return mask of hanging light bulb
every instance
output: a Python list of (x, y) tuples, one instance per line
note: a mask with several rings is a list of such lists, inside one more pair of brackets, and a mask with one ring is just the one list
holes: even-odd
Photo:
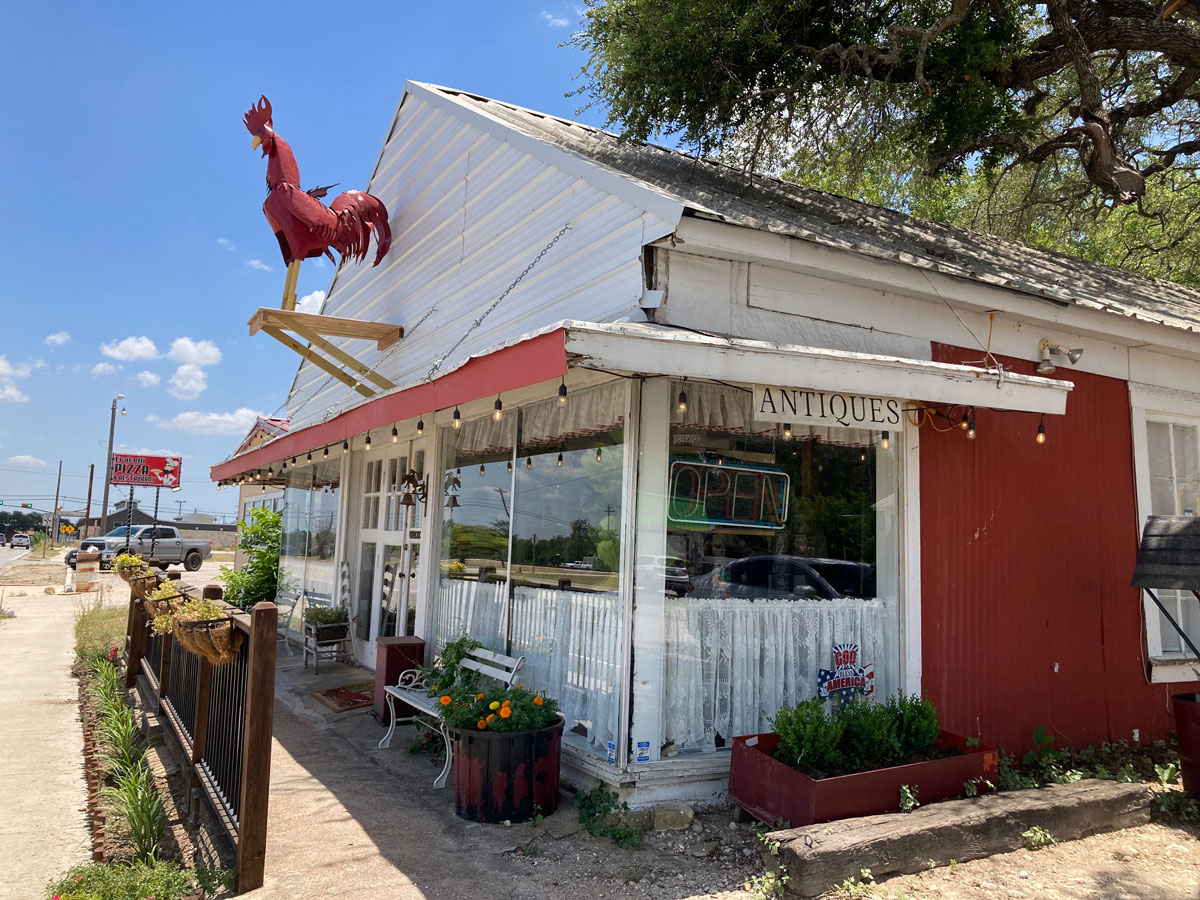
[(266, 485), (264, 484), (263, 484), (260, 489), (260, 493), (265, 493), (266, 489)]
[(312, 461), (312, 455), (311, 451), (309, 451), (306, 458), (306, 462), (311, 463)]
[(272, 478), (274, 474), (273, 467), (269, 466), (267, 472), (267, 476)]
[(880, 443), (880, 449), (885, 451), (889, 450), (891, 445), (890, 436), (890, 432), (886, 430), (882, 432)]
[(567, 389), (565, 385), (565, 376), (558, 390), (558, 403), (560, 407), (567, 405)]
[(288, 465), (287, 461), (285, 460), (282, 464), (281, 469), (281, 473), (286, 472)]
[(1043, 445), (1046, 441), (1046, 434), (1044, 426), (1044, 413), (1039, 421), (1036, 437), (1036, 442)]
[(503, 403), (498, 395), (494, 403), (493, 420), (496, 422), (500, 422), (503, 418)]
[(687, 413), (688, 403), (686, 392), (681, 387), (677, 400), (677, 411), (681, 414)]
[(486, 474), (485, 465), (481, 463), (479, 470), (480, 477), (484, 477)]
[(423, 436), (424, 432), (424, 427), (423, 418), (418, 420), (417, 426), (416, 433), (418, 437)]
[(792, 427), (790, 423), (785, 423), (783, 430), (783, 438), (789, 440), (793, 437)]
[(968, 413), (965, 408), (961, 417), (960, 425), (960, 429), (967, 430), (969, 426), (969, 418)]
[(560, 451), (557, 458), (557, 465), (560, 469), (563, 465), (563, 455)]
[[(371, 450), (372, 444), (370, 433), (368, 432), (366, 436), (365, 445), (365, 449), (368, 453)], [(346, 444), (343, 448), (345, 449)]]
[(398, 441), (398, 430), (394, 424), (391, 434), (391, 439), (393, 444), (396, 444)]
[(602, 448), (598, 446), (596, 453), (596, 461), (599, 462), (602, 460)]
[(513, 464), (511, 458), (507, 463), (507, 473), (510, 474), (513, 472)]
[(866, 461), (866, 453), (861, 451), (860, 456), (860, 460), (862, 461)]
[(294, 466), (296, 463), (296, 457), (292, 457), (291, 460), (291, 464)]
[(324, 458), (328, 458), (329, 454), (329, 449), (327, 444), (323, 449), (323, 452), (322, 457)]
[(342, 449), (343, 454), (348, 454), (349, 450), (348, 440), (344, 440), (343, 444)]
[(456, 405), (453, 412), (453, 426), (455, 430), (461, 429), (462, 422), (461, 419), (461, 413)]
[(532, 468), (532, 461), (531, 456), (527, 457), (526, 466), (527, 471), (531, 470)]
[(967, 438), (974, 440), (976, 437), (976, 430), (975, 421), (973, 418), (969, 420), (967, 432)]

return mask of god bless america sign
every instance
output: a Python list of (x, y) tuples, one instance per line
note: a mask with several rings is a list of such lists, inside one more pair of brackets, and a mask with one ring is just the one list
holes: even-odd
[(754, 418), (759, 421), (837, 426), (878, 430), (900, 430), (902, 418), (902, 401), (898, 399), (838, 392), (755, 384), (753, 388)]

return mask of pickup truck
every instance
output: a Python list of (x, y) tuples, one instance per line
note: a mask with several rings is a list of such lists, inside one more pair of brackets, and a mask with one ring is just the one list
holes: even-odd
[[(187, 571), (196, 571), (211, 554), (212, 541), (199, 539), (182, 539), (176, 527), (159, 525), (155, 526), (133, 526), (129, 536), (125, 526), (118, 527), (101, 537), (84, 539), (78, 551), (99, 552), (101, 568), (109, 568), (115, 555), (125, 552), (141, 555), (143, 559), (165, 570), (172, 564), (182, 564)], [(74, 553), (68, 555), (67, 564), (73, 568), (75, 560)]]

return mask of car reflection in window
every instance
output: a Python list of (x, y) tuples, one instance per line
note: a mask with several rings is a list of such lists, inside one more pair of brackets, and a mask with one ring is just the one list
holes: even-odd
[(760, 555), (733, 561), (694, 579), (696, 596), (743, 598), (747, 599), (826, 600), (847, 597), (871, 597), (874, 591), (874, 568), (863, 563), (782, 555)]

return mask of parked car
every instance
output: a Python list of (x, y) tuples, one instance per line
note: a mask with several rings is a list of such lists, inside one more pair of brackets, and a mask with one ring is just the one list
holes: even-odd
[(642, 556), (638, 558), (636, 563), (638, 567), (648, 567), (653, 571), (661, 571), (665, 579), (665, 590), (677, 596), (683, 596), (694, 590), (694, 585), (683, 560), (673, 557)]
[[(124, 526), (114, 529), (102, 537), (83, 540), (79, 549), (99, 552), (101, 569), (110, 567), (113, 557), (123, 552), (141, 555), (144, 560), (151, 561), (164, 571), (172, 564), (182, 564), (187, 571), (197, 571), (205, 559), (211, 557), (211, 540), (184, 539), (174, 526), (154, 526), (134, 526), (131, 531)], [(68, 554), (67, 564), (74, 567), (75, 559)]]
[(793, 600), (806, 599), (827, 600), (844, 596), (820, 574), (810, 558), (785, 555), (758, 555), (737, 560), (716, 568), (695, 580), (695, 590), (698, 595), (725, 597), (743, 597), (750, 600), (761, 599), (778, 599)]
[(9, 543), (10, 548), (22, 548), (29, 549), (31, 545), (30, 536), (26, 533), (16, 532), (11, 535)]
[(843, 596), (870, 599), (876, 597), (877, 592), (875, 567), (871, 564), (846, 560), (807, 558), (808, 564)]

